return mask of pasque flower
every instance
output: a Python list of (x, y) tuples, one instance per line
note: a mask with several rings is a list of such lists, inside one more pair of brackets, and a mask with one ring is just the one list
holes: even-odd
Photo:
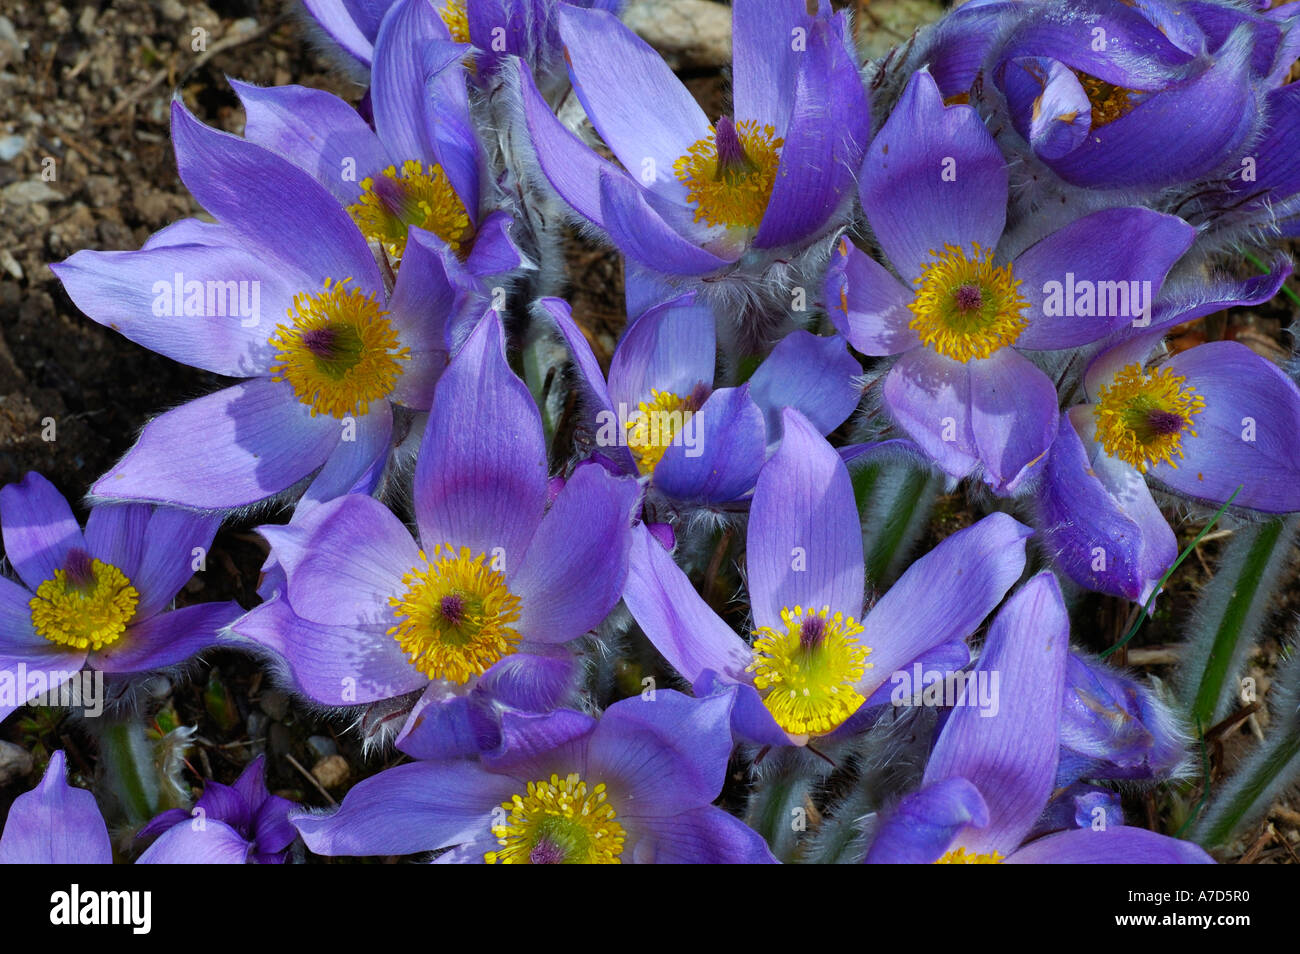
[(1024, 568), (1027, 528), (1002, 513), (992, 515), (950, 537), (916, 562), (864, 615), (865, 574), (860, 524), (848, 472), (838, 454), (798, 411), (786, 409), (782, 444), (760, 473), (751, 508), (746, 549), (748, 587), (753, 613), (753, 643), (747, 643), (710, 609), (661, 545), (642, 526), (634, 539), (624, 601), (646, 636), (700, 695), (730, 687), (736, 696), (735, 727), (739, 735), (762, 744), (797, 745), (846, 727), (859, 710), (889, 701), (891, 676), (918, 663), (956, 669), (970, 661), (965, 641), (1017, 580)]
[(42, 780), (36, 789), (17, 797), (10, 808), (0, 839), (0, 864), (112, 864), (112, 847), (105, 822), (92, 792), (70, 786), (66, 780), (66, 761), (64, 752), (60, 749), (52, 754)]
[(388, 289), (366, 239), (332, 194), (305, 171), (263, 147), (204, 126), (177, 101), (172, 107), (172, 133), (180, 177), (218, 223), (183, 220), (156, 234), (138, 252), (80, 252), (53, 268), (78, 306), (92, 319), (163, 355), (212, 372), (246, 380), (168, 412), (147, 423), (134, 448), (91, 488), (96, 496), (219, 510), (255, 504), (314, 477), (305, 495), (315, 501), (374, 486), (390, 451), (395, 406), (426, 409), (449, 348), (445, 324), (458, 294), (443, 265), (441, 239), (419, 228), (411, 229), (395, 287)]
[(559, 864), (596, 863), (770, 863), (774, 860), (761, 836), (711, 802), (720, 794), (732, 745), (728, 717), (731, 701), (727, 694), (696, 700), (669, 689), (610, 705), (599, 720), (565, 708), (543, 716), (508, 713), (502, 719), (502, 747), (479, 760), (419, 761), (380, 772), (352, 789), (334, 814), (296, 814), (292, 819), (310, 850), (322, 855), (381, 855), (421, 853), (451, 847), (436, 860), (445, 863)]
[(1179, 495), (1217, 506), (1234, 494), (1233, 505), (1269, 513), (1300, 511), (1300, 389), (1279, 367), (1235, 341), (1209, 342), (1155, 361), (1149, 360), (1162, 339), (1160, 332), (1130, 338), (1101, 353), (1088, 367), (1083, 381), (1084, 401), (1063, 414), (1036, 499), (1038, 521), (1059, 566), (1080, 585), (1135, 600), (1145, 600), (1178, 554), (1177, 540), (1148, 489), (1148, 481)]
[[(477, 69), (487, 73), (503, 55), (521, 56), (539, 74), (546, 75), (556, 70), (562, 50), (555, 19), (560, 0), (436, 0), (417, 0), (438, 16), (440, 40), (473, 45)], [(393, 0), (304, 0), (304, 6), (341, 49), (360, 65), (367, 68), (379, 57), (378, 46), (386, 13), (395, 5)], [(573, 5), (616, 12), (622, 5), (622, 0), (580, 0)]]
[(547, 181), (580, 218), (603, 229), (624, 255), (661, 275), (700, 276), (727, 269), (746, 255), (746, 262), (799, 251), (830, 230), (847, 203), (869, 131), (867, 101), (848, 44), (844, 14), (808, 13), (803, 0), (740, 0), (733, 7), (733, 112), (711, 122), (659, 55), (608, 12), (561, 6), (558, 22), (573, 85), (589, 118), (622, 167), (602, 158), (571, 134), (552, 113), (526, 68), (520, 68), (525, 120), (533, 151)]
[[(1035, 156), (1070, 184), (1092, 188), (1137, 187), (1158, 188), (1186, 183), (1232, 166), (1263, 124), (1266, 91), (1283, 81), (1297, 53), (1297, 37), (1278, 19), (1225, 3), (1204, 2), (1190, 5), (1164, 0), (1132, 4), (1111, 0), (1065, 0), (1061, 2), (975, 5), (969, 14), (958, 13), (943, 31), (944, 52), (967, 55), (982, 44), (987, 52), (982, 62), (985, 79), (1003, 95), (1011, 123)], [(1017, 6), (1013, 25), (999, 33), (988, 29), (1000, 9)], [(956, 39), (964, 23), (969, 28), (965, 42)]]
[(232, 626), (235, 634), (262, 644), (284, 660), (297, 688), (314, 701), (335, 706), (358, 704), (424, 691), (398, 742), (407, 753), (425, 758), (479, 749), (493, 732), (489, 701), (531, 710), (554, 708), (573, 682), (575, 658), (564, 646), (599, 624), (618, 601), (626, 571), (632, 512), (638, 498), (636, 482), (617, 478), (595, 463), (578, 467), (551, 500), (540, 414), (527, 389), (505, 362), (503, 325), (491, 311), (473, 331), (439, 383), (416, 468), (414, 496), (419, 543), (398, 517), (373, 498), (355, 493), (316, 507), (290, 531), (271, 529), (272, 557), (284, 579), (283, 590)]
[(136, 836), (141, 839), (157, 836), (136, 862), (142, 864), (276, 864), (284, 862), (286, 850), (297, 836), (287, 817), (295, 806), (291, 802), (268, 793), (265, 782), (265, 757), (260, 755), (248, 765), (231, 787), (209, 780), (202, 794), (191, 809), (172, 809), (155, 816)]
[(117, 677), (175, 666), (218, 641), (218, 632), (242, 613), (234, 601), (208, 602), (170, 610), (173, 599), (195, 571), (195, 560), (205, 555), (220, 522), (219, 518), (171, 508), (142, 505), (99, 505), (92, 509), (83, 532), (64, 497), (45, 478), (34, 472), (0, 490), (0, 528), (6, 556), (20, 582), (0, 578), (0, 720), (34, 696), (55, 690), (86, 666)]
[(1022, 352), (1075, 349), (1101, 340), (1138, 320), (1149, 320), (1148, 308), (1169, 269), (1191, 246), (1195, 230), (1178, 218), (1142, 208), (1110, 208), (1081, 217), (1021, 251), (1001, 247), (1008, 195), (1008, 170), (992, 136), (970, 105), (946, 106), (932, 77), (922, 70), (913, 76), (901, 100), (871, 145), (862, 168), (861, 194), (866, 216), (894, 274), (842, 239), (825, 282), (830, 318), (853, 346), (867, 355), (900, 355), (884, 379), (883, 398), (887, 414), (949, 475), (962, 478), (982, 466), (984, 480), (998, 492), (1016, 492), (1050, 446), (1058, 427), (1058, 397), (1053, 381)]
[(244, 136), (311, 173), (342, 204), (364, 234), (398, 269), (412, 225), (438, 237), (445, 246), (444, 265), (453, 284), (466, 296), (488, 294), (477, 279), (515, 269), (523, 260), (510, 239), (511, 216), (494, 208), (495, 184), (484, 174), (485, 158), (470, 112), (462, 45), (447, 38), (445, 27), (428, 0), (399, 0), (386, 12), (376, 42), (370, 92), (373, 129), (352, 106), (325, 91), (296, 86), (261, 88), (232, 80), (248, 115)]
[(1193, 844), (1143, 829), (1121, 826), (1071, 828), (1026, 842), (1055, 788), (1059, 752), (1061, 704), (1068, 655), (1069, 623), (1056, 579), (1048, 571), (1035, 576), (1016, 593), (994, 620), (975, 672), (1000, 674), (1000, 701), (995, 715), (974, 706), (958, 705), (951, 711), (929, 757), (921, 788), (903, 799), (879, 828), (865, 860), (869, 863), (1213, 863), (1203, 850)]
[[(780, 439), (782, 407), (796, 407), (825, 435), (841, 424), (855, 409), (862, 392), (855, 382), (862, 370), (838, 336), (820, 337), (798, 329), (783, 338), (742, 386), (714, 388), (717, 353), (713, 310), (689, 293), (651, 306), (632, 319), (612, 358), (607, 382), (585, 337), (571, 319), (568, 304), (559, 299), (542, 299), (541, 304), (559, 329), (573, 357), (585, 401), (583, 421), (599, 452), (620, 471), (641, 478), (659, 494), (673, 501), (705, 505), (730, 503), (750, 493), (769, 447)], [(639, 285), (628, 275), (629, 310), (633, 308)]]

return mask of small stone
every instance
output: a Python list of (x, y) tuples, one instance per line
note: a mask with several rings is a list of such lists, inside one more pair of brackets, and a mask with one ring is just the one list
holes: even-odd
[(77, 28), (79, 32), (88, 37), (93, 35), (95, 30), (97, 11), (94, 5), (83, 6), (77, 22)]
[(347, 761), (343, 756), (335, 754), (321, 759), (312, 767), (312, 774), (325, 789), (334, 789), (345, 783), (350, 776), (350, 768)]
[(163, 0), (159, 5), (159, 11), (164, 18), (170, 21), (175, 22), (182, 20), (186, 17), (186, 10), (183, 4), (176, 0)]
[(266, 690), (259, 697), (259, 708), (274, 720), (278, 722), (284, 721), (289, 711), (289, 697), (283, 692), (276, 690)]
[(326, 736), (314, 735), (307, 739), (307, 746), (315, 759), (319, 760), (338, 753), (337, 746), (333, 739)]
[(0, 741), (0, 787), (25, 778), (32, 772), (34, 767), (34, 761), (32, 755), (24, 749), (17, 745), (6, 741)]
[(13, 278), (16, 280), (22, 280), (24, 273), (20, 264), (14, 257), (8, 249), (0, 249), (0, 267)]
[(0, 138), (0, 161), (8, 162), (16, 157), (26, 148), (27, 142), (24, 136), (15, 134)]
[(27, 205), (62, 200), (63, 196), (41, 180), (22, 180), (8, 185), (0, 194), (6, 202), (16, 205)]

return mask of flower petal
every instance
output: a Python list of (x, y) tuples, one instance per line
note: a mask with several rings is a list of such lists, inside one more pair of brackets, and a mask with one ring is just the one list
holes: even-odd
[(511, 589), (521, 602), (518, 628), (524, 639), (548, 643), (569, 642), (598, 625), (617, 604), (626, 578), (631, 535), (632, 512), (641, 495), (635, 480), (615, 477), (598, 464), (588, 463), (578, 466), (537, 528), (512, 578)]
[(847, 350), (842, 338), (817, 336), (803, 330), (794, 330), (782, 339), (749, 379), (751, 397), (764, 412), (769, 443), (779, 439), (782, 433), (781, 413), (787, 408), (798, 410), (823, 435), (828, 434), (845, 421), (857, 406), (863, 390), (853, 380), (862, 374), (862, 368)]
[(685, 574), (645, 526), (641, 524), (634, 528), (628, 575), (623, 597), (628, 609), (645, 634), (673, 668), (692, 684), (706, 671), (712, 671), (733, 682), (744, 682), (750, 679), (745, 670), (753, 657), (748, 645), (708, 607)]
[(1185, 379), (1205, 401), (1205, 409), (1192, 419), (1197, 436), (1182, 435), (1184, 457), (1176, 467), (1162, 462), (1151, 468), (1150, 475), (1182, 494), (1214, 502), (1226, 501), (1238, 485), (1243, 486), (1233, 504), (1272, 513), (1300, 511), (1300, 389), (1279, 367), (1237, 342), (1223, 341), (1204, 344), (1172, 356), (1166, 366)]
[(29, 472), (21, 481), (0, 488), (0, 535), (3, 539), (5, 555), (14, 570), (31, 591), (35, 591), (41, 583), (54, 577), (56, 570), (62, 568), (69, 551), (75, 548), (86, 549), (82, 531), (66, 499), (45, 477), (36, 472)]
[(65, 779), (65, 755), (61, 749), (51, 755), (44, 777), (36, 789), (18, 796), (11, 805), (3, 832), (0, 836), (0, 864), (112, 864), (112, 849), (106, 826), (93, 795), (88, 791), (70, 786)]
[[(1196, 234), (1194, 227), (1176, 217), (1140, 207), (1108, 208), (1083, 217), (1042, 239), (1017, 257), (1012, 266), (1014, 275), (1021, 281), (1020, 292), (1030, 305), (1023, 313), (1029, 324), (1016, 341), (1016, 347), (1031, 350), (1056, 350), (1088, 344), (1127, 327), (1149, 328), (1151, 306), (1170, 268), (1189, 249)], [(1144, 306), (1135, 307), (1139, 298)]]
[(656, 488), (669, 497), (682, 501), (725, 502), (739, 498), (754, 486), (765, 452), (765, 425), (762, 412), (751, 398), (748, 384), (738, 387), (715, 390), (677, 434), (655, 468), (653, 482)]
[(775, 455), (765, 464), (759, 476), (752, 503), (746, 548), (749, 589), (755, 626), (783, 628), (781, 617), (782, 608), (830, 609), (830, 613), (858, 619), (863, 614), (864, 568), (860, 523), (847, 470), (837, 454), (804, 416), (791, 408), (784, 412), (784, 437)]
[(547, 456), (538, 409), (524, 383), (513, 374), (504, 355), (504, 330), (498, 313), (491, 311), (480, 321), (440, 379), (416, 467), (414, 496), (422, 544), (428, 549), (440, 543), (469, 548), (475, 554), (492, 554), (500, 548), (508, 578), (517, 568), (545, 509), (547, 481)]
[(289, 817), (312, 852), (325, 856), (348, 855), (354, 856), (408, 854), (429, 851), (482, 837), (493, 825), (493, 809), (512, 796), (520, 784), (512, 778), (492, 774), (472, 762), (453, 761), (449, 762), (418, 762), (401, 765), (367, 778), (350, 790), (338, 810), (329, 814), (295, 813)]
[(934, 862), (946, 852), (960, 831), (971, 824), (977, 827), (987, 826), (989, 819), (988, 809), (978, 789), (969, 781), (960, 777), (950, 777), (926, 786), (904, 797), (877, 830), (865, 860), (869, 864), (928, 864)]
[(204, 509), (232, 508), (255, 503), (286, 490), (322, 465), (341, 439), (340, 422), (326, 415), (312, 417), (308, 407), (297, 400), (287, 382), (253, 379), (190, 402), (151, 420), (126, 456), (92, 486), (92, 493), (99, 498), (145, 501)]
[(991, 715), (981, 708), (959, 704), (949, 717), (932, 752), (923, 781), (927, 784), (958, 776), (971, 781), (982, 795), (989, 809), (989, 824), (966, 829), (957, 839), (969, 852), (1009, 854), (1019, 846), (1045, 807), (1054, 784), (1058, 755), (1058, 726), (1069, 638), (1069, 622), (1056, 579), (1045, 571), (1028, 581), (995, 619), (975, 670), (975, 678), (998, 679), (997, 708)]
[(1004, 227), (1009, 182), (1001, 152), (975, 110), (967, 105), (945, 106), (933, 78), (925, 70), (913, 74), (902, 97), (869, 148), (862, 169), (861, 200), (870, 224), (888, 259), (907, 282), (917, 277), (933, 251), (942, 251), (945, 243), (966, 249), (974, 242), (987, 250), (995, 247)]

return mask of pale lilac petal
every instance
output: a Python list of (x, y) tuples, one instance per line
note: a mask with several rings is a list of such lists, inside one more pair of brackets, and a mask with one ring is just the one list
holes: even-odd
[(898, 279), (872, 258), (842, 237), (833, 253), (824, 288), (827, 312), (836, 328), (854, 348), (866, 355), (878, 356), (898, 354), (916, 347), (920, 339), (910, 326), (914, 316), (907, 306), (914, 296)]
[(44, 777), (36, 789), (18, 796), (11, 805), (0, 842), (0, 864), (112, 864), (112, 849), (106, 826), (93, 795), (88, 791), (70, 786), (65, 779), (65, 755), (60, 749), (51, 755)]
[(608, 12), (565, 5), (560, 8), (559, 27), (574, 88), (596, 130), (627, 170), (638, 176), (649, 161), (654, 174), (651, 187), (678, 201), (684, 201), (685, 190), (674, 174), (673, 165), (697, 141), (709, 137), (711, 125), (700, 107), (657, 52)]
[(628, 575), (623, 597), (628, 609), (644, 633), (674, 669), (693, 684), (708, 669), (734, 682), (749, 681), (745, 669), (753, 658), (747, 644), (709, 608), (685, 574), (642, 523), (634, 529)]
[(350, 790), (339, 809), (329, 814), (294, 813), (290, 818), (310, 850), (317, 854), (355, 856), (409, 854), (428, 851), (484, 837), (494, 822), (493, 811), (523, 787), (517, 780), (487, 772), (472, 762), (411, 762), (369, 777)]
[(998, 677), (997, 708), (993, 715), (976, 706), (959, 704), (949, 717), (932, 752), (924, 777), (927, 784), (955, 777), (965, 778), (977, 786), (989, 809), (988, 825), (968, 828), (957, 839), (969, 852), (1010, 854), (1019, 846), (1045, 807), (1054, 784), (1059, 748), (1059, 718), (1069, 640), (1069, 622), (1057, 582), (1049, 572), (1037, 574), (1011, 599), (995, 619), (975, 671), (977, 679)]
[(620, 701), (605, 711), (590, 738), (586, 772), (608, 785), (611, 799), (623, 813), (640, 817), (669, 816), (711, 803), (721, 791), (732, 746), (730, 724), (731, 696), (723, 692), (700, 700), (672, 690), (658, 690), (651, 699), (641, 695)]
[(429, 679), (411, 665), (394, 637), (388, 634), (384, 625), (366, 627), (330, 626), (301, 619), (281, 595), (260, 605), (233, 623), (230, 629), (234, 634), (257, 643), (276, 654), (284, 661), (296, 689), (309, 698), (324, 705), (338, 706), (361, 704), (398, 697), (425, 687)]
[(53, 578), (56, 570), (62, 568), (69, 551), (75, 548), (86, 549), (82, 532), (67, 501), (47, 479), (37, 472), (30, 472), (20, 482), (0, 487), (0, 535), (3, 539), (6, 559), (30, 590), (35, 591), (42, 582)]
[(233, 828), (221, 820), (206, 817), (198, 828), (198, 818), (193, 822), (183, 822), (172, 827), (155, 840), (135, 863), (139, 864), (246, 864), (254, 846)]
[(98, 498), (138, 500), (206, 509), (231, 508), (255, 503), (287, 489), (322, 465), (339, 442), (342, 431), (341, 422), (327, 415), (311, 416), (309, 408), (296, 398), (287, 382), (254, 379), (187, 403), (150, 421), (126, 456), (92, 486), (92, 493)]
[(144, 672), (176, 665), (217, 644), (220, 631), (233, 622), (244, 612), (234, 601), (195, 604), (158, 614), (130, 625), (117, 642), (103, 649), (91, 652), (88, 660), (91, 667), (110, 673), (131, 673)]
[(1126, 826), (1112, 826), (1098, 831), (1089, 828), (1066, 831), (1044, 837), (1025, 846), (1006, 859), (1006, 863), (1017, 864), (1214, 864), (1214, 860), (1195, 844), (1143, 829)]
[(821, 337), (802, 330), (786, 334), (750, 378), (750, 395), (765, 414), (768, 441), (773, 442), (782, 436), (781, 417), (784, 409), (791, 408), (800, 411), (820, 434), (828, 434), (846, 420), (856, 407), (863, 391), (853, 380), (862, 374), (862, 367), (848, 352), (842, 339), (837, 336)]
[(946, 243), (969, 251), (972, 242), (987, 250), (995, 247), (1004, 227), (1009, 182), (1002, 155), (977, 112), (968, 105), (945, 106), (933, 78), (926, 70), (914, 73), (901, 99), (870, 146), (862, 170), (861, 199), (871, 226), (887, 257), (907, 282), (915, 278), (931, 259), (931, 251), (942, 253)]
[(861, 617), (865, 584), (861, 528), (847, 469), (831, 446), (797, 410), (784, 411), (784, 437), (775, 455), (765, 464), (759, 476), (752, 503), (746, 548), (749, 587), (755, 626), (783, 629), (780, 615), (783, 608), (823, 609), (857, 619)]
[(365, 495), (351, 495), (320, 506), (330, 509), (305, 546), (305, 553), (293, 568), (286, 567), (289, 602), (297, 614), (308, 620), (330, 626), (375, 625), (392, 619), (388, 599), (405, 591), (403, 577), (420, 563), (418, 547), (406, 526), (381, 503)]
[(511, 580), (511, 589), (521, 602), (518, 630), (525, 639), (548, 643), (568, 642), (598, 625), (617, 604), (626, 579), (633, 510), (641, 495), (635, 480), (615, 477), (598, 464), (590, 463), (578, 466), (539, 525)]
[(1052, 381), (1034, 364), (1011, 348), (1003, 348), (986, 359), (968, 362), (971, 400), (971, 430), (985, 468), (985, 480), (997, 493), (1012, 493), (1040, 468), (1034, 468), (1042, 461), (1055, 436), (1059, 417), (1056, 389)]
[(428, 549), (439, 544), (470, 548), (473, 554), (499, 555), (504, 561), (507, 578), (516, 570), (541, 518), (546, 501), (547, 459), (539, 412), (526, 386), (512, 373), (504, 354), (504, 331), (499, 316), (491, 311), (476, 327), (440, 379), (417, 464), (415, 478), (415, 509), (423, 545)]

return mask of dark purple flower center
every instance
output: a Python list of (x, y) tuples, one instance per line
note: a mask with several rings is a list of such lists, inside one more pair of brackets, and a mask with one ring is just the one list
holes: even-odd
[(372, 190), (379, 199), (387, 211), (396, 218), (404, 220), (410, 209), (411, 204), (406, 191), (398, 181), (387, 176), (382, 176), (373, 180)]
[(442, 597), (439, 606), (439, 613), (446, 622), (453, 626), (459, 626), (465, 621), (466, 615), (465, 611), (466, 607), (465, 597), (459, 593), (452, 593)]
[(534, 864), (563, 864), (566, 858), (566, 853), (563, 847), (545, 836), (541, 836), (529, 852), (529, 863)]
[(1180, 433), (1187, 423), (1183, 416), (1175, 412), (1155, 408), (1148, 411), (1146, 424), (1150, 434), (1163, 437), (1170, 436)]
[(800, 647), (806, 650), (816, 649), (821, 643), (825, 634), (826, 624), (825, 618), (818, 615), (813, 615), (803, 620), (800, 631)]
[(736, 126), (730, 117), (721, 116), (715, 126), (715, 140), (717, 159), (717, 169), (716, 178), (743, 176), (754, 172), (757, 167), (746, 152)]
[(957, 288), (954, 298), (955, 305), (961, 312), (970, 312), (980, 309), (983, 305), (983, 294), (979, 286), (972, 283), (966, 283)]
[(68, 553), (63, 566), (68, 584), (79, 589), (85, 588), (93, 582), (94, 578), (93, 559), (86, 551), (80, 548), (73, 548)]
[(303, 346), (314, 356), (324, 360), (330, 360), (337, 356), (338, 341), (339, 337), (336, 328), (326, 326), (307, 330), (302, 337)]

